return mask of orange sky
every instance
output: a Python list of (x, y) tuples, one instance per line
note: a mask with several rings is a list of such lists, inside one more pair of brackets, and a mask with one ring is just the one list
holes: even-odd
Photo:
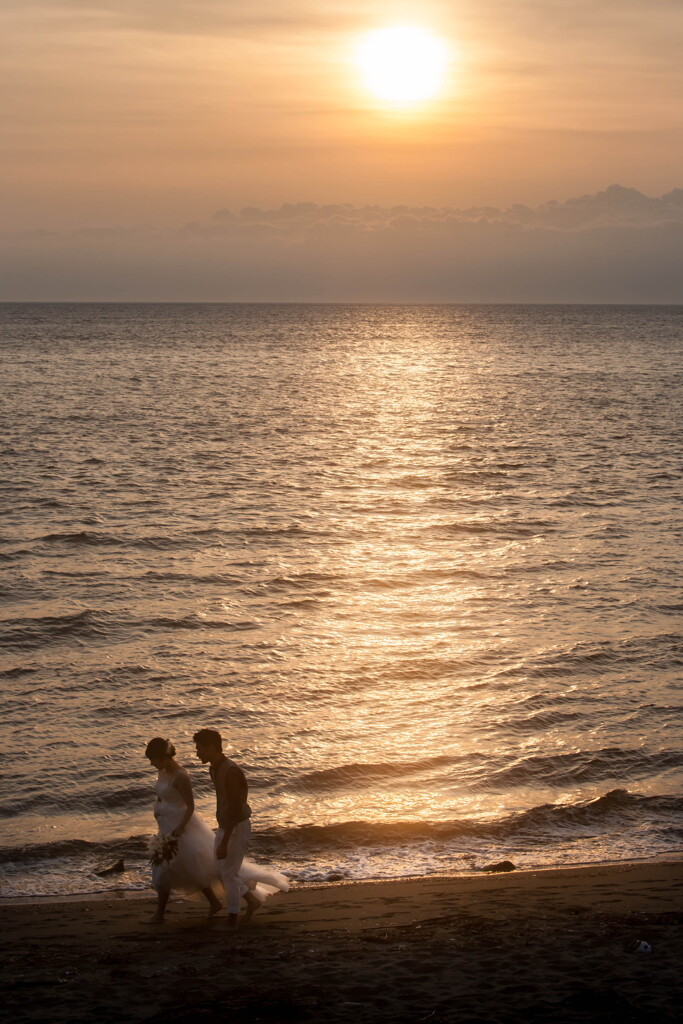
[[(682, 5), (679, 0), (490, 0), (336, 3), (270, 0), (4, 0), (0, 12), (3, 228), (67, 228), (145, 223), (172, 225), (207, 216), (221, 207), (276, 206), (284, 202), (481, 205), (532, 204), (596, 191), (616, 182), (658, 195), (683, 183)], [(359, 38), (370, 29), (398, 23), (418, 24), (446, 40), (454, 57), (442, 95), (411, 111), (393, 112), (364, 91), (352, 58)]]

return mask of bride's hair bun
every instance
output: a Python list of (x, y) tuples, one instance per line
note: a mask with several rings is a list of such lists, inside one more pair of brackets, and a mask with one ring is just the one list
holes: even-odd
[(149, 758), (172, 757), (176, 755), (176, 749), (169, 739), (158, 737), (154, 737), (147, 745), (145, 752), (145, 756)]

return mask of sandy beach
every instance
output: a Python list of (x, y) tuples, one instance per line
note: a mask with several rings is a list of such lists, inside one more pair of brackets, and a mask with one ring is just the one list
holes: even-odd
[(187, 897), (171, 902), (165, 926), (149, 926), (140, 921), (154, 909), (154, 896), (14, 903), (3, 907), (2, 977), (8, 1021), (30, 1021), (211, 1022), (348, 1021), (465, 1022), (674, 1021), (683, 998), (681, 913), (683, 909), (683, 865), (682, 861), (612, 865), (450, 878), (432, 878), (308, 887), (273, 897), (246, 928), (230, 934), (220, 916), (208, 923), (202, 903)]

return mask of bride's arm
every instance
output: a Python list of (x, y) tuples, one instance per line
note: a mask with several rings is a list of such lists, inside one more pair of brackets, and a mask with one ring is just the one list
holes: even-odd
[(174, 828), (171, 834), (178, 837), (182, 834), (194, 811), (194, 802), (192, 788), (189, 777), (183, 772), (179, 771), (173, 781), (173, 785), (180, 793), (186, 805), (185, 811), (181, 820), (178, 825)]

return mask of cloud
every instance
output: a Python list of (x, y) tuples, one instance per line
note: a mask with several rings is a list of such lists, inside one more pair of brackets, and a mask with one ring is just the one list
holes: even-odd
[(486, 302), (683, 302), (683, 188), (654, 199), (634, 190), (615, 185), (597, 194), (539, 206), (479, 207), (464, 210), (432, 207), (286, 204), (278, 209), (217, 210), (209, 222), (195, 222), (176, 229), (146, 227), (64, 232), (30, 232), (0, 235), (0, 266), (3, 300), (50, 300)]
[(494, 207), (473, 207), (468, 209), (398, 206), (384, 208), (376, 205), (355, 207), (348, 204), (322, 206), (312, 203), (285, 204), (275, 211), (249, 207), (234, 215), (227, 209), (217, 210), (213, 216), (213, 222), (239, 229), (284, 232), (298, 236), (317, 231), (325, 226), (352, 227), (360, 231), (381, 231), (390, 229), (400, 222), (410, 222), (425, 229), (439, 225), (453, 226), (457, 224), (485, 223), (572, 230), (601, 225), (650, 225), (666, 223), (683, 223), (683, 189), (675, 189), (660, 198), (651, 198), (634, 189), (613, 185), (602, 192), (562, 202), (552, 201), (535, 208), (517, 204), (502, 211)]

